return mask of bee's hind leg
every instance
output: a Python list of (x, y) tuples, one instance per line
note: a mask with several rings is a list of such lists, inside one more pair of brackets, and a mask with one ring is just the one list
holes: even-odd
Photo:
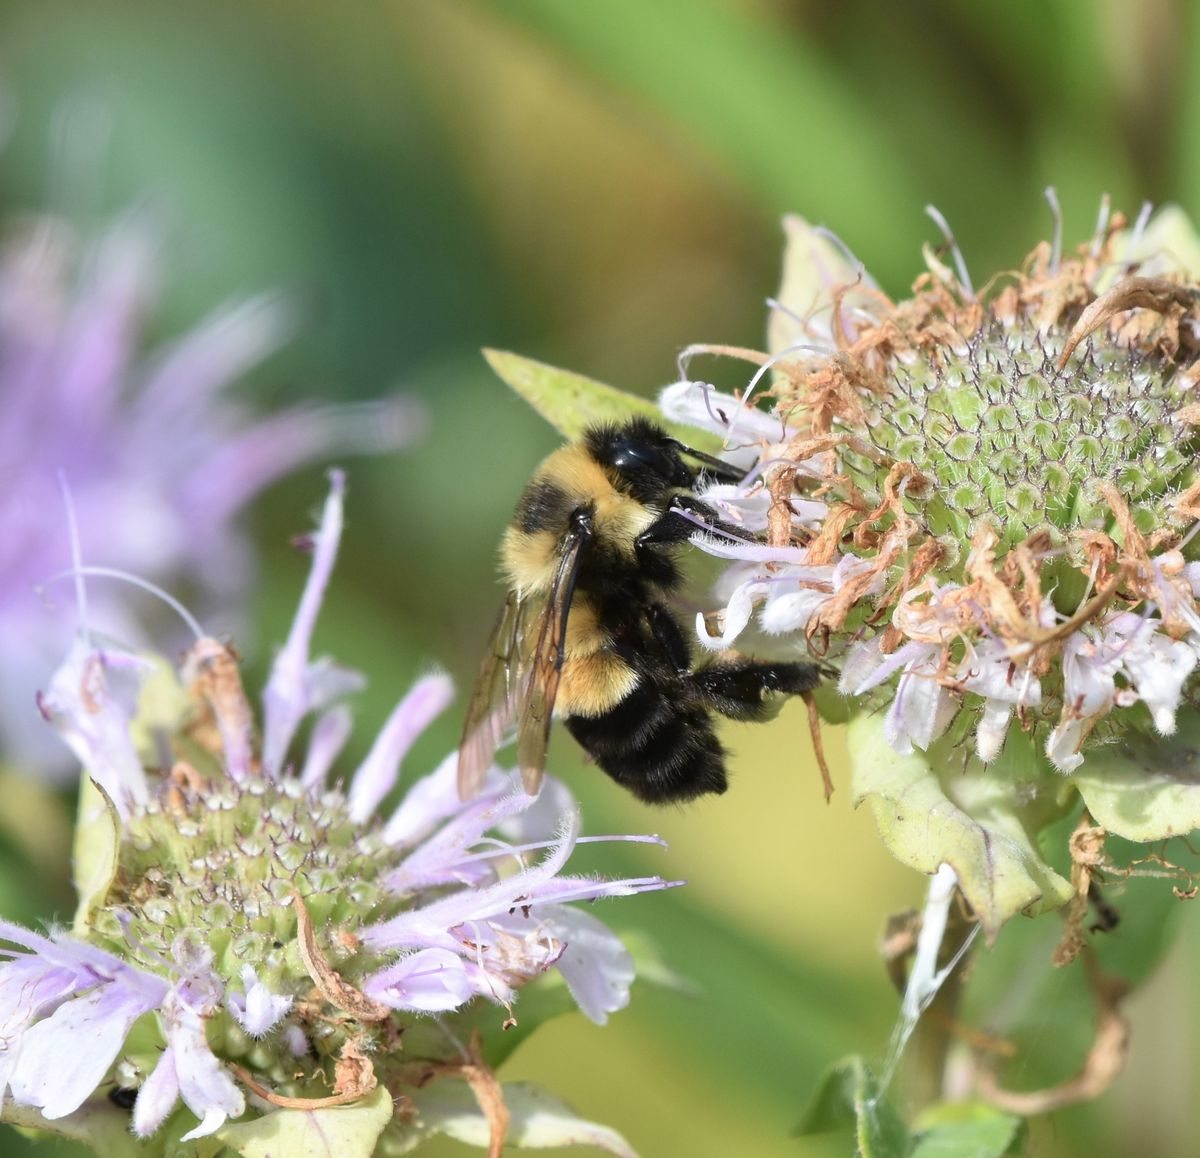
[(811, 691), (822, 679), (822, 670), (817, 664), (796, 662), (771, 663), (745, 659), (711, 664), (692, 673), (686, 678), (713, 709), (730, 718), (738, 720), (760, 720), (770, 717), (778, 708), (777, 695), (795, 695)]

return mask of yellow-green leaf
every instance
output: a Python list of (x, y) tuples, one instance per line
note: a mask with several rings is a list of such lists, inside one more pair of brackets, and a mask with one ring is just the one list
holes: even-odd
[(908, 1158), (1000, 1158), (1020, 1152), (1025, 1136), (1024, 1122), (1018, 1117), (982, 1102), (942, 1102), (924, 1110), (914, 1125), (915, 1137), (913, 1148)]
[[(929, 875), (945, 862), (957, 872), (960, 889), (979, 917), (990, 939), (1009, 917), (1021, 912), (1033, 915), (1058, 908), (1073, 896), (1070, 884), (1043, 861), (1026, 826), (1036, 809), (1044, 814), (1049, 802), (1037, 800), (1038, 792), (1050, 795), (1054, 782), (1018, 781), (1002, 760), (984, 768), (972, 759), (964, 767), (961, 749), (948, 745), (928, 753), (898, 754), (884, 738), (882, 715), (861, 713), (851, 722), (848, 733), (854, 803), (869, 802), (884, 842), (898, 861)], [(1011, 735), (1006, 751), (1021, 745), (1023, 736)]]
[(884, 1096), (874, 1075), (860, 1056), (853, 1056), (838, 1063), (827, 1070), (797, 1129), (799, 1135), (810, 1135), (845, 1129), (853, 1129), (859, 1158), (906, 1158), (910, 1140), (903, 1122)]
[[(638, 1158), (621, 1134), (607, 1127), (578, 1117), (572, 1109), (540, 1088), (529, 1083), (504, 1083), (502, 1092), (510, 1117), (506, 1143), (520, 1148), (541, 1149), (580, 1145), (598, 1148), (623, 1158)], [(470, 1145), (486, 1149), (490, 1140), (490, 1127), (471, 1090), (463, 1081), (442, 1078), (412, 1095), (416, 1114), (403, 1149), (388, 1152), (405, 1154), (431, 1134), (440, 1133)]]
[(1082, 766), (1071, 777), (1095, 820), (1108, 831), (1132, 841), (1149, 842), (1187, 834), (1200, 826), (1200, 714), (1188, 710), (1178, 713), (1178, 731), (1171, 737), (1136, 736), (1121, 744), (1097, 748), (1089, 752)]
[(308, 1158), (371, 1158), (381, 1134), (392, 1118), (393, 1100), (387, 1089), (381, 1085), (368, 1096), (350, 1105), (316, 1110), (279, 1109), (252, 1121), (224, 1126), (215, 1136), (245, 1158), (280, 1158), (293, 1155)]
[[(796, 342), (812, 342), (812, 334), (805, 324), (806, 319), (814, 327), (830, 330), (834, 289), (854, 284), (860, 272), (830, 239), (799, 215), (788, 215), (782, 220), (786, 239), (781, 280), (777, 300), (784, 309), (771, 311), (767, 326), (768, 352), (778, 355)], [(853, 297), (862, 290), (849, 291), (847, 305), (853, 305)]]
[(104, 903), (117, 870), (121, 830), (121, 822), (113, 802), (99, 785), (86, 774), (82, 775), (72, 859), (72, 873), (78, 900), (72, 929), (78, 936), (84, 936), (90, 927), (93, 912)]
[(656, 421), (689, 446), (714, 454), (720, 449), (720, 441), (713, 435), (700, 429), (667, 421), (652, 400), (622, 391), (584, 376), (506, 351), (484, 349), (484, 356), (497, 375), (524, 399), (548, 422), (568, 439), (578, 438), (589, 426), (605, 422), (617, 422), (640, 416)]

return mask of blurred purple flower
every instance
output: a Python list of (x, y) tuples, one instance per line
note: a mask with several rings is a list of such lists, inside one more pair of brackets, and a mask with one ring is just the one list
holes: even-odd
[[(259, 492), (297, 467), (334, 453), (378, 452), (405, 445), (421, 434), (425, 418), (419, 403), (403, 397), (337, 407), (304, 405), (258, 420), (227, 396), (230, 386), (287, 340), (295, 321), (282, 297), (266, 294), (221, 305), (188, 333), (144, 357), (143, 326), (159, 294), (160, 232), (149, 212), (132, 212), (88, 245), (59, 220), (42, 218), (22, 223), (0, 244), (0, 640), (0, 726), (4, 755), (18, 765), (65, 774), (60, 747), (47, 742), (32, 699), (59, 662), (74, 628), (74, 613), (37, 596), (38, 586), (70, 564), (58, 476), (65, 478), (77, 507), (82, 547), (89, 560), (158, 582), (188, 582), (191, 598), (202, 610), (227, 609), (244, 590), (253, 568), (249, 544), (231, 520)], [(108, 585), (95, 584), (88, 619), (96, 630), (135, 643), (143, 635)]]

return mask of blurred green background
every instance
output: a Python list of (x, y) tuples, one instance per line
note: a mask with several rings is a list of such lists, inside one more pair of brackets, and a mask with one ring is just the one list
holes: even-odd
[[(938, 237), (922, 208), (932, 201), (951, 221), (976, 281), (1017, 263), (1051, 227), (1042, 187), (1057, 186), (1070, 244), (1090, 234), (1102, 191), (1133, 213), (1144, 197), (1200, 209), (1200, 63), (1193, 8), (1183, 0), (982, 3), (922, 0), (902, 5), (735, 0), (403, 0), (335, 5), (309, 0), (210, 0), (203, 4), (32, 1), (0, 4), (0, 74), (12, 136), (0, 156), (0, 208), (56, 207), (94, 224), (149, 191), (170, 207), (176, 226), (167, 300), (154, 325), (163, 336), (180, 331), (223, 298), (276, 285), (293, 291), (308, 312), (300, 338), (246, 382), (244, 394), (264, 410), (299, 397), (368, 398), (396, 385), (427, 400), (434, 433), (416, 452), (353, 466), (343, 559), (318, 634), (318, 645), (372, 676), (359, 712), (359, 749), (415, 674), (439, 662), (467, 685), (498, 602), (493, 549), (522, 482), (556, 438), (487, 372), (478, 347), (506, 347), (642, 392), (672, 380), (676, 351), (693, 340), (761, 345), (765, 299), (778, 281), (781, 213), (795, 210), (838, 231), (890, 293), (902, 293), (918, 271), (920, 243)], [(775, 727), (733, 732), (735, 785), (728, 796), (679, 811), (651, 811), (615, 791), (558, 735), (551, 765), (579, 791), (589, 831), (660, 831), (671, 851), (604, 851), (594, 861), (689, 878), (689, 888), (606, 906), (601, 915), (635, 934), (699, 989), (694, 997), (641, 986), (630, 1009), (599, 1031), (576, 1015), (546, 1027), (509, 1063), (504, 1077), (541, 1080), (587, 1115), (620, 1128), (645, 1156), (848, 1154), (849, 1140), (788, 1137), (823, 1066), (853, 1049), (881, 1059), (897, 1008), (876, 949), (886, 915), (921, 901), (924, 881), (891, 862), (842, 789), (824, 806), (801, 711), (789, 710)], [(1196, 934), (1192, 927), (1158, 980), (1137, 1000), (1131, 1070), (1102, 1104), (1038, 1123), (1031, 1153), (1176, 1155), (1195, 1151)], [(264, 565), (245, 652), (260, 673), (291, 617), (306, 567), (286, 546), (324, 495), (318, 469), (276, 487), (251, 514)], [(66, 910), (47, 872), (10, 894), (19, 916)], [(409, 760), (425, 769), (456, 741), (456, 720), (445, 718)], [(82, 168), (55, 143), (82, 115), (94, 156)], [(840, 736), (826, 731), (838, 778), (845, 784)], [(706, 365), (702, 371), (733, 387), (739, 370)], [(1032, 1037), (1058, 1033), (1043, 1011)]]

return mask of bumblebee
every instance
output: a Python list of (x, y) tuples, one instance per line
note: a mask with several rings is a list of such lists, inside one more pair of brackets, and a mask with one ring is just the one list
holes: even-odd
[(674, 550), (700, 528), (724, 529), (715, 511), (695, 496), (702, 471), (721, 481), (742, 477), (725, 462), (686, 447), (649, 419), (635, 418), (620, 424), (597, 425), (544, 460), (523, 492), (501, 546), (501, 568), (510, 590), (490, 640), (468, 709), (459, 756), (459, 790), (464, 799), (476, 793), (505, 732), (516, 723), (518, 761), (526, 791), (536, 792), (541, 781), (552, 716), (556, 714), (602, 770), (644, 802), (669, 803), (727, 790), (725, 752), (715, 733), (714, 712), (736, 720), (759, 720), (773, 713), (778, 694), (805, 694), (820, 681), (818, 665), (798, 662), (766, 663), (738, 657), (694, 666), (691, 646), (669, 602), (683, 583)]

